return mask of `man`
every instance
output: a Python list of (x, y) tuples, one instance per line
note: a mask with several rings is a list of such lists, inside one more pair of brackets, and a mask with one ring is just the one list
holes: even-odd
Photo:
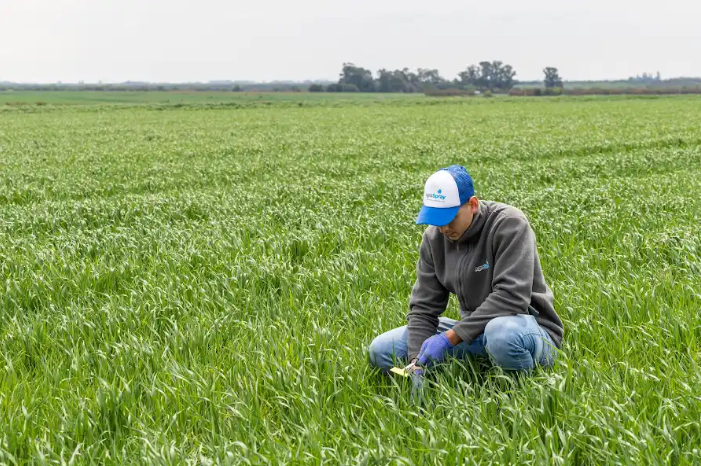
[[(502, 203), (478, 200), (474, 195), (473, 180), (463, 166), (454, 165), (432, 174), (425, 183), (424, 203), (415, 223), (429, 225), (423, 235), (417, 267), (417, 276), (409, 301), (408, 325), (387, 332), (374, 339), (369, 349), (370, 362), (386, 371), (394, 365), (394, 358), (411, 362), (413, 366), (424, 367), (443, 361), (447, 356), (488, 355), (492, 362), (508, 371), (529, 371), (536, 365), (551, 366), (562, 341), (563, 325), (553, 307), (553, 295), (543, 276), (534, 233), (526, 217), (520, 210)], [(438, 317), (446, 310), (450, 292), (457, 296), (460, 305), (461, 321)]]

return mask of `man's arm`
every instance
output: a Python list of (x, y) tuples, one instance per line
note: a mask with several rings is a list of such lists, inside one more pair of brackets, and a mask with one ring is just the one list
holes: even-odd
[(434, 263), (427, 237), (427, 233), (424, 233), (420, 249), (420, 255), (416, 268), (417, 275), (410, 299), (410, 310), (407, 316), (408, 324), (408, 357), (410, 361), (417, 356), (424, 341), (435, 334), (438, 327), (438, 318), (446, 309), (449, 298), (449, 292), (439, 281), (435, 273)]
[(487, 323), (495, 317), (523, 314), (527, 313), (531, 299), (533, 280), (536, 243), (534, 233), (525, 217), (505, 217), (497, 227), (494, 238), (494, 268), (491, 293), (483, 303), (470, 315), (454, 326), (446, 335), (452, 345), (463, 341), (470, 343), (478, 336), (483, 333)]

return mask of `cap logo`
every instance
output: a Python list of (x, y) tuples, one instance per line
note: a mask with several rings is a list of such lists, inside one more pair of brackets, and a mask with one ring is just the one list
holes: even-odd
[(440, 200), (445, 200), (446, 196), (442, 194), (442, 189), (438, 189), (437, 193), (432, 193), (434, 194), (429, 193), (425, 194), (425, 198), (429, 199)]

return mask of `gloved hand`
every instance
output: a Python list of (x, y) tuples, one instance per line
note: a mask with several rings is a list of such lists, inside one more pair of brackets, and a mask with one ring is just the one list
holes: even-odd
[(417, 406), (422, 406), (424, 399), (424, 371), (417, 367), (412, 371), (410, 376), (412, 381), (411, 400), (413, 404)]
[(412, 382), (412, 386), (411, 399), (414, 404), (418, 406), (422, 405), (423, 399), (424, 373), (424, 369), (418, 365), (418, 358), (414, 358), (404, 369), (408, 372)]
[(438, 363), (444, 360), (447, 353), (453, 346), (448, 339), (444, 332), (428, 338), (423, 344), (418, 355), (418, 364), (422, 366), (426, 366), (431, 363)]

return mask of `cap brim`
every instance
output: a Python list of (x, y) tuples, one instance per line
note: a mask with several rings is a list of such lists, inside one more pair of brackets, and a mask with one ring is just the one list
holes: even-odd
[(460, 206), (449, 208), (441, 208), (429, 207), (424, 205), (420, 211), (416, 220), (416, 224), (425, 224), (435, 226), (444, 226), (450, 223), (456, 216), (460, 208)]

